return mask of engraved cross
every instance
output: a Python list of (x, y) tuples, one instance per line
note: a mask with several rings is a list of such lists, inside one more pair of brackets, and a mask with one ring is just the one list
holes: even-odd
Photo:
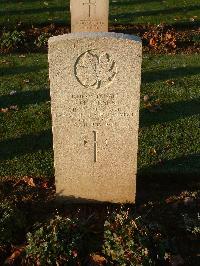
[(86, 3), (83, 3), (83, 5), (88, 5), (89, 11), (88, 10), (89, 14), (89, 19), (91, 16), (91, 8), (92, 4), (94, 6), (96, 6), (96, 1), (92, 2), (92, 0), (87, 0), (90, 2)]
[(94, 137), (94, 162), (97, 162), (97, 132), (95, 131), (93, 131)]

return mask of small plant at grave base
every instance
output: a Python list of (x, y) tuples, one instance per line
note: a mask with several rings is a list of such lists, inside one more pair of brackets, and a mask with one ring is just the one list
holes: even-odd
[(51, 34), (47, 33), (43, 33), (36, 39), (38, 40), (35, 40), (34, 44), (39, 48), (43, 48), (47, 47), (48, 40), (51, 36)]
[(25, 217), (20, 210), (15, 207), (15, 206), (5, 202), (0, 202), (0, 245), (14, 243), (20, 238), (21, 234), (25, 229), (26, 224), (26, 220)]
[(128, 265), (132, 266), (137, 265), (158, 265), (158, 263), (163, 262), (170, 256), (169, 251), (169, 244), (167, 239), (161, 234), (159, 226), (156, 224), (146, 224), (143, 222), (141, 217), (135, 219), (133, 215), (128, 211), (121, 210), (120, 212), (113, 212), (105, 223), (105, 229), (104, 240), (103, 253), (107, 260), (110, 261), (111, 265), (118, 265), (123, 266)]
[(25, 265), (31, 265), (35, 264), (40, 265), (76, 265), (79, 261), (78, 255), (82, 237), (83, 235), (78, 224), (78, 221), (60, 217), (61, 216), (57, 216), (47, 224), (38, 228), (33, 234), (29, 233), (27, 235), (28, 245), (25, 250), (26, 254), (24, 261)]
[(25, 44), (25, 36), (24, 32), (20, 32), (16, 30), (12, 32), (5, 32), (3, 33), (1, 38), (0, 39), (0, 47), (2, 52), (11, 52), (16, 50), (21, 47), (21, 46)]

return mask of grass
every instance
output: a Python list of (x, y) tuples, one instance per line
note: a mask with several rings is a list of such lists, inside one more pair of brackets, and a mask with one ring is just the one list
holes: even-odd
[[(46, 55), (38, 55), (33, 54), (25, 56), (27, 58), (20, 58), (17, 56), (8, 56), (4, 58), (9, 64), (4, 64), (0, 66), (1, 85), (0, 92), (1, 90), (0, 105), (4, 107), (11, 105), (18, 105), (20, 111), (9, 112), (4, 114), (0, 114), (1, 125), (0, 127), (1, 141), (0, 156), (2, 160), (0, 168), (1, 176), (9, 175), (10, 176), (41, 175), (39, 176), (48, 175), (46, 176), (52, 175), (52, 171), (51, 130), (50, 108), (48, 84), (47, 65), (47, 60)], [(17, 96), (9, 96), (9, 92), (13, 90), (17, 91)]]
[[(165, 24), (184, 23), (191, 23), (192, 26), (195, 22), (199, 23), (200, 7), (198, 0), (181, 0), (177, 1), (171, 0), (165, 0), (161, 1), (157, 0), (119, 0), (117, 1), (110, 1), (110, 24), (117, 24), (126, 23), (130, 24), (139, 23), (143, 24), (147, 23), (154, 24), (167, 23)], [(13, 0), (1, 0), (0, 5), (0, 25), (4, 28), (10, 28), (12, 29), (17, 27), (21, 24), (27, 26), (56, 23), (54, 24), (70, 24), (69, 0), (50, 0), (44, 1), (32, 0), (23, 0), (19, 1)]]
[(160, 176), (162, 173), (185, 175), (200, 174), (200, 154), (199, 139), (200, 135), (199, 128), (200, 108), (199, 110), (200, 98), (199, 85), (200, 76), (198, 75), (200, 68), (198, 55), (175, 55), (177, 56), (169, 55), (152, 56), (148, 55), (144, 60), (143, 65), (143, 74), (142, 95), (152, 95), (155, 99), (159, 99), (161, 102), (162, 111), (155, 113), (151, 113), (143, 108), (140, 113), (140, 127), (139, 169), (150, 174), (159, 173)]
[[(198, 73), (200, 69), (199, 60), (199, 55), (144, 55), (143, 66), (143, 75), (141, 99), (138, 170), (139, 174), (151, 176), (157, 175), (178, 175), (182, 176), (186, 174), (190, 176), (199, 175), (200, 171), (199, 121), (200, 117), (199, 104), (199, 98), (200, 94), (198, 86), (200, 79)], [(53, 166), (53, 159), (51, 125), (50, 105), (47, 58), (47, 54), (28, 54), (24, 57), (17, 55), (2, 56), (0, 60), (0, 108), (6, 108), (17, 105), (19, 110), (8, 110), (6, 113), (0, 112), (0, 177), (6, 177), (34, 176), (41, 177), (51, 177), (54, 175)], [(154, 101), (159, 100), (162, 110), (154, 113), (149, 112), (145, 107), (143, 99), (144, 95), (149, 95)], [(17, 91), (17, 95), (9, 95), (13, 91)]]

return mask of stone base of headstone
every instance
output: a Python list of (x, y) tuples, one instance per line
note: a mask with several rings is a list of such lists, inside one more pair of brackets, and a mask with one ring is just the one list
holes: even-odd
[(49, 58), (53, 131), (54, 160), (57, 195), (62, 199), (73, 201), (127, 203), (135, 203), (136, 186), (139, 112), (141, 73), (142, 47), (141, 40), (135, 36), (113, 33), (75, 33), (49, 38)]

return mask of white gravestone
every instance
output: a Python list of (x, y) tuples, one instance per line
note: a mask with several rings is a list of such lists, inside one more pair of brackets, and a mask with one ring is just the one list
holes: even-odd
[(108, 30), (108, 24), (109, 4), (109, 0), (71, 0), (70, 2), (71, 18), (71, 32), (107, 32)]
[(137, 162), (139, 111), (141, 72), (142, 45), (139, 37), (114, 33), (74, 33), (50, 38), (49, 43), (49, 57), (51, 92), (55, 173), (57, 193), (67, 199), (122, 203), (135, 201)]

